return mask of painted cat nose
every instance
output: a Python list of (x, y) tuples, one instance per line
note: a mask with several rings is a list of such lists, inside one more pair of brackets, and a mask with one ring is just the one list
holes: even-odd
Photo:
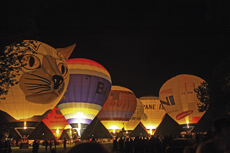
[(58, 88), (63, 81), (63, 77), (58, 75), (54, 75), (52, 78), (52, 79), (54, 83), (54, 89), (58, 89)]

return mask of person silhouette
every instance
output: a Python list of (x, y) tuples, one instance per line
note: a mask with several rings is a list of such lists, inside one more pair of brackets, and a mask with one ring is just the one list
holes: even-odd
[(113, 142), (113, 151), (117, 152), (118, 148), (118, 146), (117, 137), (116, 137)]
[(50, 152), (52, 149), (52, 140), (50, 140), (50, 146), (49, 144), (50, 148)]
[(47, 140), (45, 140), (45, 149), (47, 153), (47, 149), (49, 144)]
[(66, 138), (64, 138), (64, 143), (63, 141), (64, 149), (66, 149)]
[(32, 152), (34, 153), (38, 153), (39, 145), (35, 139), (33, 142), (32, 148)]
[(122, 137), (120, 137), (119, 142), (119, 151), (122, 153), (123, 153), (124, 145), (124, 141)]

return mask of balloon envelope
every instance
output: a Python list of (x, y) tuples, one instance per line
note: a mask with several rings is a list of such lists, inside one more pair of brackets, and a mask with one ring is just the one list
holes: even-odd
[(98, 118), (106, 128), (110, 131), (117, 129), (121, 129), (125, 126), (126, 122), (128, 122), (134, 113), (136, 109), (137, 104), (137, 100), (136, 97), (132, 91), (124, 87), (119, 86), (115, 86), (113, 85), (110, 92), (109, 96), (106, 102), (97, 116)]
[(59, 109), (56, 107), (55, 107), (47, 114), (48, 115), (44, 117), (42, 121), (52, 132), (57, 139), (59, 139), (64, 129), (68, 123), (67, 121), (61, 113)]
[[(1, 61), (1, 71), (2, 69), (1, 77), (5, 76), (1, 81), (1, 91), (6, 92), (0, 96), (0, 110), (5, 112), (11, 117), (8, 122), (14, 122), (15, 126), (22, 127), (35, 126), (30, 124), (26, 121), (33, 123), (39, 123), (49, 110), (53, 109), (62, 98), (67, 87), (69, 80), (69, 76), (66, 61), (64, 56), (61, 50), (54, 49), (54, 48), (44, 43), (38, 41), (32, 40), (25, 40), (23, 42), (9, 46), (7, 46), (4, 52), (6, 57), (3, 59), (6, 61)], [(66, 51), (72, 52), (73, 48)]]
[(166, 111), (177, 123), (182, 124), (186, 124), (197, 123), (204, 113), (205, 112), (200, 112), (199, 113), (197, 103), (198, 105), (199, 101), (196, 96), (196, 94), (193, 90), (198, 87), (204, 80), (196, 76), (187, 74), (182, 74), (174, 77), (165, 82), (160, 89), (159, 94), (159, 96), (160, 100), (164, 107)]
[(136, 109), (133, 115), (129, 121), (125, 124), (125, 130), (134, 130), (137, 125), (138, 125), (141, 120), (142, 117), (144, 113), (144, 106), (141, 101), (137, 98), (137, 104)]
[(82, 134), (86, 128), (92, 121), (101, 109), (108, 97), (109, 93), (111, 89), (111, 78), (108, 72), (103, 66), (96, 62), (88, 59), (78, 58), (73, 59), (69, 59), (67, 62), (69, 70), (70, 78), (69, 85), (63, 99), (59, 102), (58, 107), (70, 125), (74, 128), (80, 129), (80, 134)]
[[(162, 104), (160, 102), (159, 97), (153, 96), (144, 96), (139, 98), (142, 103), (144, 106), (144, 111), (145, 117), (142, 117), (142, 121), (141, 119), (142, 124), (147, 128), (145, 129), (149, 129), (151, 130), (156, 129), (161, 122), (166, 112), (163, 108)], [(153, 131), (150, 131), (151, 135), (152, 134), (151, 132)]]

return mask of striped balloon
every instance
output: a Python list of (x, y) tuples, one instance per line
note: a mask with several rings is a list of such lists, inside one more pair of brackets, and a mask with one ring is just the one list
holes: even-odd
[(136, 109), (137, 104), (137, 100), (136, 97), (132, 91), (124, 87), (119, 86), (115, 86), (113, 85), (111, 89), (110, 95), (109, 95), (108, 99), (105, 104), (102, 108), (97, 117), (107, 129), (111, 132), (119, 131), (121, 129), (125, 127), (125, 125), (130, 119), (134, 113)]
[(71, 126), (80, 130), (80, 136), (86, 128), (92, 121), (101, 109), (108, 97), (109, 93), (111, 89), (111, 78), (108, 72), (103, 66), (96, 62), (88, 59), (77, 58), (67, 60), (67, 64), (69, 69), (70, 79), (68, 87), (63, 99), (59, 102), (58, 107)]

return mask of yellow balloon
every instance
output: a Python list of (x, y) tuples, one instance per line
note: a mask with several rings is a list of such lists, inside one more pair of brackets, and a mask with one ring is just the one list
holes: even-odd
[(147, 129), (156, 129), (161, 122), (163, 117), (165, 114), (166, 113), (164, 109), (163, 108), (162, 104), (160, 102), (159, 97), (153, 96), (143, 96), (145, 97), (140, 97), (139, 100), (143, 103), (144, 107), (144, 114), (145, 114), (141, 121), (146, 128)]
[(159, 98), (165, 109), (168, 114), (169, 115), (179, 124), (193, 124), (197, 123), (202, 116), (203, 116), (204, 112), (200, 112), (199, 113), (197, 103), (198, 105), (199, 101), (196, 96), (196, 94), (193, 90), (198, 87), (204, 80), (199, 77), (193, 75), (185, 74), (180, 74), (170, 79), (164, 83), (160, 89), (159, 94)]
[(137, 106), (135, 111), (133, 115), (129, 121), (125, 124), (125, 130), (134, 130), (137, 125), (138, 125), (141, 120), (142, 117), (144, 113), (144, 106), (141, 101), (137, 98)]
[[(53, 109), (61, 99), (63, 96), (67, 87), (69, 80), (69, 76), (66, 61), (76, 45), (61, 49), (56, 49), (46, 44), (39, 41), (31, 40), (24, 40), (23, 42), (9, 46), (7, 46), (4, 52), (5, 54), (5, 61), (1, 61), (1, 64), (4, 64), (4, 70), (1, 75), (6, 74), (5, 78), (8, 79), (15, 75), (14, 81), (15, 85), (11, 84), (9, 80), (2, 80), (2, 91), (9, 91), (0, 96), (0, 110), (6, 112), (12, 117), (17, 120), (27, 121), (31, 121), (29, 118), (36, 116), (41, 116), (49, 110)], [(9, 68), (13, 68), (10, 71)], [(9, 64), (10, 60), (12, 63)], [(15, 70), (14, 68), (18, 66)]]

